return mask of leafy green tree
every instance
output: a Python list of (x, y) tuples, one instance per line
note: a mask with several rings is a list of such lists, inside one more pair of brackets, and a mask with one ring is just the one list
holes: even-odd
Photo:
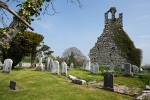
[(86, 61), (86, 56), (82, 55), (84, 54), (77, 48), (75, 47), (71, 47), (67, 49), (66, 49), (63, 53), (62, 59), (63, 57), (64, 61), (68, 63), (69, 66), (71, 63), (74, 63), (74, 66), (82, 66), (84, 61)]
[(10, 44), (10, 48), (8, 49), (2, 48), (2, 62), (5, 60), (3, 59), (10, 58), (13, 60), (13, 66), (12, 68), (14, 68), (14, 66), (15, 66), (22, 60), (24, 56), (31, 54), (31, 62), (34, 58), (35, 60), (36, 54), (36, 48), (41, 41), (42, 41), (44, 37), (41, 35), (36, 33), (25, 31), (25, 32), (21, 34), (17, 34), (17, 36), (12, 40)]
[(30, 47), (28, 48), (31, 48), (31, 53), (30, 51), (31, 55), (31, 66), (34, 66), (36, 61), (36, 56), (37, 50), (36, 49), (40, 42), (43, 41), (44, 37), (42, 35), (35, 33), (27, 31), (26, 31), (23, 33), (24, 37), (24, 38), (28, 39), (30, 42)]

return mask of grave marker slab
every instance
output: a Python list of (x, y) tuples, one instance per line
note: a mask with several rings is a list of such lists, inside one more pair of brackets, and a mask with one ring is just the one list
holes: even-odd
[(10, 81), (10, 86), (9, 84), (10, 89), (16, 90), (16, 82), (12, 81)]
[(131, 75), (132, 76), (133, 75), (132, 70), (131, 64), (129, 63), (125, 63), (124, 66), (124, 70), (123, 74), (126, 75)]
[(108, 73), (104, 73), (104, 87), (103, 88), (107, 90), (114, 91), (114, 75), (112, 73), (106, 72)]

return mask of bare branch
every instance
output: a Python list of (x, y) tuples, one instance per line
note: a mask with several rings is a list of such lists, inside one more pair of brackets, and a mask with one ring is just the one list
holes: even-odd
[(32, 30), (34, 30), (31, 25), (30, 25), (22, 18), (14, 11), (10, 8), (4, 3), (0, 1), (0, 7), (4, 8), (5, 9), (15, 16), (16, 17), (22, 22), (26, 25)]

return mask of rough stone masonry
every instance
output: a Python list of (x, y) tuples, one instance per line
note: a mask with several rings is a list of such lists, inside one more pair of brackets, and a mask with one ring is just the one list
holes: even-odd
[[(119, 26), (118, 30), (121, 29), (123, 29), (123, 13), (119, 13), (119, 18), (117, 18), (115, 17), (116, 9), (115, 7), (111, 7), (109, 11), (108, 11), (104, 14), (105, 20), (105, 24), (103, 32), (100, 37), (99, 36), (97, 41), (98, 42), (96, 42), (94, 47), (90, 50), (90, 54), (89, 54), (91, 61), (92, 62), (96, 62), (101, 66), (109, 66), (113, 64), (115, 66), (121, 66), (123, 64), (128, 62), (127, 59), (122, 56), (121, 55), (121, 51), (120, 51), (115, 43), (115, 42), (112, 37), (113, 37), (115, 33), (112, 31), (114, 27), (114, 25), (115, 25)], [(108, 19), (108, 14), (111, 13), (111, 19)]]

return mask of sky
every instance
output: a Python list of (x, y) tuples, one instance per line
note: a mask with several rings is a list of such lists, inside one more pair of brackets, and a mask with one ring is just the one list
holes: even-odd
[[(50, 49), (54, 51), (54, 56), (62, 56), (62, 53), (68, 48), (72, 47), (76, 47), (86, 56), (88, 56), (90, 49), (94, 46), (97, 41), (97, 38), (102, 34), (104, 27), (104, 13), (108, 11), (111, 7), (116, 7), (117, 10), (116, 17), (118, 17), (118, 13), (123, 13), (123, 29), (127, 32), (131, 39), (134, 43), (136, 47), (142, 49), (143, 53), (143, 56), (142, 65), (146, 64), (150, 64), (150, 44), (149, 46), (150, 40), (150, 0), (96, 0), (81, 0), (83, 7), (81, 8), (74, 4), (65, 2), (68, 0), (55, 0), (54, 2), (54, 6), (56, 10), (58, 13), (52, 16), (47, 15), (41, 16), (41, 20), (37, 20), (32, 23), (32, 27), (34, 27), (34, 32), (41, 34), (44, 36), (44, 43), (49, 46), (52, 48)], [(14, 4), (9, 4), (14, 8)]]

